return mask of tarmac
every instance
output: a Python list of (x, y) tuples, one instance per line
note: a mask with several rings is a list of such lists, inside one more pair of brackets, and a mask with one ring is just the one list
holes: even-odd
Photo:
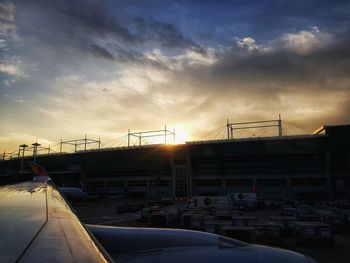
[[(107, 199), (103, 200), (95, 199), (97, 200), (91, 200), (75, 202), (72, 203), (73, 208), (83, 223), (91, 224), (134, 227), (147, 226), (147, 225), (138, 222), (139, 215), (139, 211), (123, 213), (117, 213), (117, 207), (120, 205), (140, 203), (140, 200)], [(321, 246), (318, 247), (302, 245), (294, 242), (293, 239), (285, 240), (281, 248), (298, 252), (316, 259), (320, 263), (346, 263), (350, 262), (350, 233), (340, 233), (335, 235), (335, 241), (333, 245)], [(253, 215), (257, 217), (259, 221), (268, 221), (270, 216), (279, 215), (280, 211), (279, 209), (271, 209), (267, 210), (263, 209), (259, 209), (252, 212), (245, 212), (245, 215)]]

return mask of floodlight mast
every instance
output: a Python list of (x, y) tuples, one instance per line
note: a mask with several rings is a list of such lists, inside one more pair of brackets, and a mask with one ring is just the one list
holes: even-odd
[(33, 148), (33, 159), (34, 163), (36, 163), (37, 155), (37, 150), (39, 146), (40, 146), (42, 145), (36, 142), (32, 144)]
[(175, 129), (173, 129), (173, 131), (168, 130), (166, 124), (164, 128), (165, 129), (158, 130), (144, 131), (134, 132), (130, 132), (130, 129), (128, 129), (128, 147), (130, 147), (131, 143), (131, 139), (132, 137), (136, 137), (138, 140), (138, 145), (141, 146), (142, 144), (142, 139), (145, 138), (163, 137), (164, 144), (167, 144), (168, 142), (168, 136), (171, 135), (173, 136), (173, 142), (175, 145), (176, 141), (176, 136)]
[(22, 151), (21, 167), (21, 171), (23, 170), (24, 164), (24, 160), (25, 148), (29, 147), (27, 146), (29, 145), (23, 144), (18, 147), (20, 147), (18, 155), (20, 158), (20, 152)]
[(247, 129), (265, 128), (272, 127), (277, 127), (278, 135), (279, 137), (283, 136), (283, 131), (281, 115), (279, 113), (279, 118), (274, 120), (255, 121), (247, 122), (242, 122), (230, 123), (228, 118), (227, 121), (227, 125), (226, 123), (227, 131), (227, 139), (230, 140), (234, 139), (234, 130)]
[(96, 148), (101, 149), (101, 141), (100, 136), (98, 140), (90, 139), (89, 140), (87, 135), (84, 135), (86, 136), (82, 139), (78, 139), (74, 140), (64, 141), (61, 139), (60, 144), (60, 153), (62, 153), (62, 149), (63, 145), (69, 145), (74, 146), (74, 152), (78, 152), (77, 151), (80, 146), (83, 146), (85, 152), (87, 149), (87, 145), (92, 144), (98, 145), (96, 146), (98, 147)]

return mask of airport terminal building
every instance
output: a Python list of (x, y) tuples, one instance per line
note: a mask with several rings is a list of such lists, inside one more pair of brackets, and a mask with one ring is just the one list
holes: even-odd
[[(69, 154), (43, 155), (37, 156), (37, 162), (47, 169), (56, 184), (60, 186), (77, 186), (82, 185), (87, 192), (95, 194), (115, 194), (133, 197), (184, 197), (198, 195), (222, 195), (235, 192), (256, 192), (259, 199), (287, 199), (308, 200), (350, 199), (350, 125), (323, 126), (312, 135), (287, 136), (207, 141), (197, 141), (176, 145), (153, 145), (113, 148), (78, 152)], [(0, 173), (2, 178), (19, 178), (24, 176), (25, 172), (19, 172), (21, 165), (21, 157), (15, 159), (0, 161)], [(24, 162), (32, 160), (32, 157), (25, 157)]]

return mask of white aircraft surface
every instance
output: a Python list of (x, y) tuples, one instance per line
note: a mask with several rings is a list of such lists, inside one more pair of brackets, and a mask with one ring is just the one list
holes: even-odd
[(63, 197), (50, 182), (49, 176), (42, 167), (32, 163), (35, 176), (34, 181), (0, 187), (0, 263), (15, 262), (66, 262), (116, 262), (141, 263), (152, 262), (159, 263), (190, 262), (207, 263), (211, 262), (234, 263), (315, 263), (316, 261), (306, 256), (291, 251), (263, 246), (249, 244), (222, 236), (203, 232), (173, 229), (129, 228), (89, 225), (82, 224)]

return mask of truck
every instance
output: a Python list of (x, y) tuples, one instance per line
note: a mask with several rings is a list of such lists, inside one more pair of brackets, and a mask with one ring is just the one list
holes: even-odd
[(250, 193), (230, 193), (231, 201), (233, 206), (240, 210), (254, 210), (256, 206), (257, 200), (257, 194), (252, 192), (248, 192)]
[(194, 207), (207, 208), (219, 208), (226, 209), (230, 208), (231, 204), (231, 200), (230, 196), (226, 195), (227, 196), (195, 196), (193, 197), (193, 201)]

